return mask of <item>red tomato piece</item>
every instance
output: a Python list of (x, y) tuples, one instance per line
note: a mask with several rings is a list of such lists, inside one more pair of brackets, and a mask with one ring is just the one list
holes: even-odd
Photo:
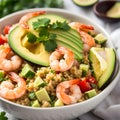
[(0, 35), (0, 45), (6, 43), (7, 41), (6, 37), (1, 34)]
[(6, 25), (3, 30), (4, 35), (5, 34), (8, 34), (9, 31), (11, 26), (7, 25)]
[(87, 79), (87, 83), (88, 82), (91, 84), (97, 84), (97, 79), (96, 81), (95, 77), (91, 76), (89, 76), (85, 79)]
[(92, 89), (92, 88), (89, 83), (88, 83), (86, 78), (84, 78), (77, 84), (79, 85), (81, 90), (83, 93)]

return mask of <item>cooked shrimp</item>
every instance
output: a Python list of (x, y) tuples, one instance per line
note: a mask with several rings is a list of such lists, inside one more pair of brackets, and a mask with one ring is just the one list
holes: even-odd
[(29, 29), (29, 25), (28, 27), (27, 22), (30, 18), (43, 14), (45, 14), (45, 11), (37, 11), (39, 12), (34, 12), (26, 14), (20, 19), (19, 23), (23, 28), (28, 29)]
[(19, 56), (15, 55), (14, 54), (8, 46), (4, 46), (6, 47), (2, 49), (0, 49), (0, 69), (6, 71), (12, 71), (16, 70), (21, 66), (22, 62), (22, 60)]
[(19, 98), (25, 94), (26, 90), (26, 83), (24, 79), (19, 76), (15, 73), (14, 72), (10, 72), (9, 75), (9, 77), (12, 81), (17, 83), (17, 87), (15, 87), (15, 86), (12, 82), (8, 81), (3, 81), (0, 85), (0, 96), (6, 99), (10, 100), (14, 100)]
[(58, 71), (65, 71), (71, 68), (74, 62), (74, 53), (66, 48), (62, 47), (58, 47), (58, 49), (56, 49), (52, 54), (51, 52), (50, 59), (50, 66), (53, 70)]
[(61, 99), (64, 104), (71, 104), (75, 103), (81, 98), (82, 94), (80, 89), (78, 85), (77, 84), (81, 81), (79, 79), (75, 79), (73, 80), (61, 82), (60, 85), (59, 83), (56, 89), (56, 94), (59, 99)]
[(83, 42), (84, 42), (84, 50), (87, 51), (92, 47), (95, 46), (95, 42), (94, 38), (90, 35), (88, 33), (89, 31), (94, 30), (94, 27), (89, 25), (82, 24), (78, 22), (73, 22), (69, 24), (72, 28), (77, 30), (80, 34)]
[(92, 31), (90, 30), (94, 30), (94, 27), (90, 25), (83, 24), (78, 22), (72, 22), (68, 24), (74, 29), (79, 30), (77, 31), (81, 30), (87, 32)]

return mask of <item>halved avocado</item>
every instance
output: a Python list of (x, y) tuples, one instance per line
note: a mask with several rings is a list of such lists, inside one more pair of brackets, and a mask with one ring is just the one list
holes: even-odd
[(8, 37), (9, 41), (9, 44), (12, 49), (19, 55), (25, 59), (33, 63), (41, 65), (48, 66), (49, 64), (49, 59), (50, 53), (48, 53), (45, 49), (43, 44), (41, 43), (40, 43), (36, 45), (32, 44), (30, 48), (30, 44), (29, 46), (28, 44), (29, 47), (26, 47), (25, 41), (27, 41), (26, 32), (22, 27), (18, 26), (14, 28), (10, 33)]
[(91, 6), (97, 2), (99, 0), (73, 0), (74, 3), (79, 6), (86, 7)]

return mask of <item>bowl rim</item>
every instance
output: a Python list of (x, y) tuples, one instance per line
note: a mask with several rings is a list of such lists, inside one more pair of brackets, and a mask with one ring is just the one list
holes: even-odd
[[(73, 15), (86, 20), (90, 22), (88, 23), (91, 23), (96, 26), (104, 33), (105, 33), (105, 34), (109, 40), (109, 41), (111, 45), (111, 47), (113, 47), (112, 43), (109, 38), (110, 38), (109, 34), (108, 34), (106, 30), (105, 32), (105, 29), (93, 21), (86, 17), (85, 16), (73, 13), (71, 13), (67, 10), (60, 9), (56, 8), (33, 8), (35, 9), (31, 9), (23, 10), (19, 11), (6, 16), (0, 19), (0, 22), (1, 24), (4, 20), (9, 19), (12, 17), (16, 16), (20, 14), (25, 14), (29, 12), (33, 12), (35, 11), (42, 10), (46, 11), (55, 12), (55, 11), (70, 15), (72, 15), (73, 17)], [(38, 110), (52, 110), (59, 109), (57, 110), (61, 109), (65, 109), (73, 107), (72, 108), (79, 106), (77, 105), (79, 105), (88, 103), (94, 100), (100, 96), (104, 93), (109, 90), (109, 89), (112, 85), (113, 82), (113, 84), (117, 83), (118, 79), (116, 78), (120, 77), (120, 70), (119, 70), (116, 76), (115, 75), (115, 80), (114, 80), (100, 93), (96, 96), (92, 98), (79, 103), (68, 105), (67, 106), (55, 107), (41, 108), (37, 108), (29, 106), (25, 106), (21, 105), (18, 104), (5, 99), (1, 97), (0, 96), (0, 100), (4, 101), (5, 102), (14, 106), (27, 109)], [(118, 68), (120, 69), (120, 67)]]

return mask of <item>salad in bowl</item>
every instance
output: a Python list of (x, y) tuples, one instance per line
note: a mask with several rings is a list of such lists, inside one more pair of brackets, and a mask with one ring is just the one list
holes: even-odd
[(28, 11), (20, 16), (18, 20), (12, 24), (10, 23), (5, 24), (0, 35), (0, 95), (1, 99), (16, 106), (24, 108), (25, 107), (32, 110), (33, 109), (37, 110), (39, 108), (42, 110), (55, 108), (56, 109), (79, 104), (86, 101), (93, 99), (101, 94), (111, 81), (114, 72), (116, 67), (116, 54), (114, 48), (108, 43), (108, 39), (102, 31), (97, 30), (96, 26), (89, 22), (82, 20), (76, 18), (74, 21), (74, 19), (61, 14), (57, 14), (56, 12), (51, 12), (44, 10), (37, 10), (33, 11)]

